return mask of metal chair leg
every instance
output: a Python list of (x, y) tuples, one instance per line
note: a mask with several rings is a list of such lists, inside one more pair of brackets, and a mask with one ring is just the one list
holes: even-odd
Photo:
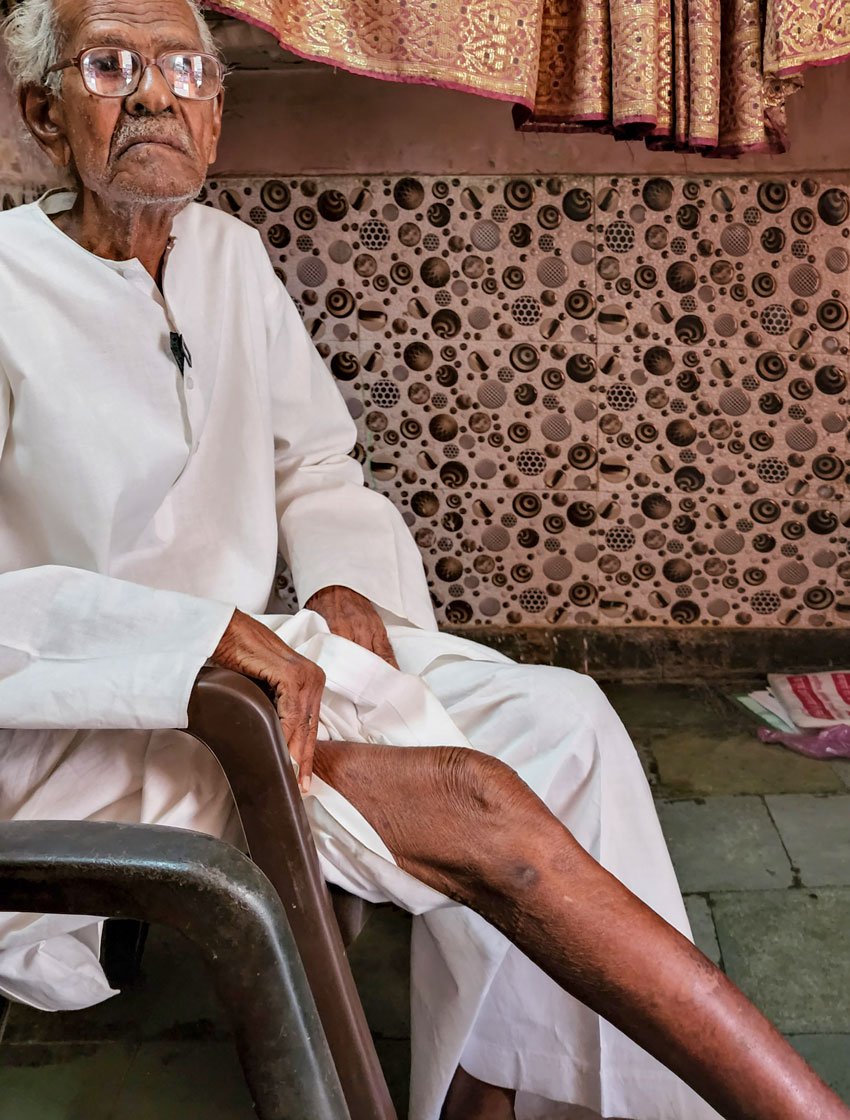
[(188, 937), (203, 955), (219, 995), (229, 1013), (244, 1074), (260, 1120), (350, 1120), (350, 1116), (286, 916), (276, 892), (254, 863), (234, 848), (209, 836), (172, 828), (92, 822), (0, 822), (0, 910), (101, 915), (158, 922), (172, 926)]
[(353, 1120), (396, 1120), (396, 1115), (350, 970), (328, 892), (322, 876), (308, 822), (275, 709), (263, 691), (248, 678), (221, 668), (205, 668), (199, 675), (189, 703), (188, 731), (206, 744), (219, 761), (230, 784), (251, 855), (278, 892), (284, 905)]

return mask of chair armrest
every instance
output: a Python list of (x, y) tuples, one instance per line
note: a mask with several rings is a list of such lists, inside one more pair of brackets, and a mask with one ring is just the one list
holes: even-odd
[(246, 1079), (260, 1120), (350, 1120), (343, 1094), (285, 912), (271, 884), (248, 858), (227, 843), (199, 833), (157, 826), (65, 821), (15, 821), (0, 823), (0, 899), (4, 908), (21, 911), (103, 915), (159, 922), (174, 927), (188, 937), (201, 952), (231, 1020)]
[(244, 675), (218, 667), (203, 667), (197, 679), (188, 704), (188, 732), (203, 742), (216, 757), (230, 785), (252, 859), (264, 872), (282, 895), (295, 872), (308, 877), (303, 889), (315, 900), (326, 894), (300, 792), (274, 706), (259, 685)]
[[(309, 883), (304, 885), (314, 899), (327, 891), (317, 860), (301, 794), (288, 753), (277, 712), (263, 685), (241, 674), (218, 667), (205, 667), (199, 675), (189, 701), (189, 733), (203, 741), (217, 758), (231, 787), (251, 855), (275, 885), (281, 870), (279, 848), (281, 840), (309, 875)], [(335, 916), (345, 947), (354, 942), (369, 918), (369, 903), (334, 887), (330, 893)]]
[(204, 743), (217, 758), (231, 787), (252, 859), (268, 877), (283, 902), (320, 1015), (353, 1119), (396, 1120), (394, 1111), (345, 954), (340, 932), (323, 878), (302, 800), (275, 707), (259, 685), (243, 675), (217, 667), (204, 667), (198, 677), (188, 705), (188, 731)]

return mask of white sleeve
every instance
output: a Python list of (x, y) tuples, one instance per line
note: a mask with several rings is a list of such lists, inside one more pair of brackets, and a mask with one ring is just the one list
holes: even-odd
[(437, 628), (420, 554), (400, 514), (386, 497), (365, 487), (361, 467), (349, 454), (356, 440), (356, 429), (331, 374), (316, 350), (289, 295), (275, 277), (276, 290), (267, 298), (266, 311), (269, 318), (271, 399), (275, 439), (277, 502), (281, 550), (288, 563), (299, 603), (303, 605), (313, 593), (332, 584), (350, 587), (399, 620), (427, 630)]
[[(233, 605), (151, 588), (88, 571), (53, 565), (0, 572), (0, 728), (136, 728), (185, 727), (187, 720), (187, 704), (197, 673), (215, 648), (234, 611)], [(8, 383), (0, 369), (0, 457), (8, 428), (10, 397)]]

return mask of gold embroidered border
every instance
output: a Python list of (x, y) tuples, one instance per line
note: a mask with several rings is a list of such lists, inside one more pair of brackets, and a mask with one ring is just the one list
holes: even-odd
[(427, 82), (531, 104), (536, 86), (542, 18), (542, 0), (339, 0), (224, 0), (206, 5), (264, 27), (273, 32), (284, 47), (304, 56), (337, 65), (345, 69), (391, 80)]
[(765, 20), (763, 70), (765, 74), (778, 75), (795, 73), (810, 66), (834, 63), (850, 56), (850, 14), (846, 0), (818, 0), (817, 4), (808, 0), (767, 0)]

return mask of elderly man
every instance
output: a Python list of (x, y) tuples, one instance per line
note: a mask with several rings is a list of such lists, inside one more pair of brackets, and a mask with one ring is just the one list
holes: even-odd
[[(716, 969), (694, 949), (645, 782), (625, 732), (593, 683), (569, 671), (521, 667), (475, 644), (437, 634), (416, 549), (390, 503), (365, 488), (349, 455), (354, 427), (253, 231), (217, 212), (191, 204), (215, 155), (222, 110), (221, 68), (203, 22), (189, 0), (25, 0), (6, 30), (9, 55), (26, 125), (74, 186), (0, 217), (0, 728), (0, 814), (6, 818), (75, 818), (157, 822), (234, 836), (229, 791), (205, 752), (180, 731), (194, 677), (207, 658), (272, 685), (327, 878), (371, 899), (391, 899), (415, 913), (412, 1119), (598, 1116), (688, 1120), (716, 1115), (666, 1065), (727, 1117), (847, 1119), (850, 1113)], [(98, 965), (96, 919), (6, 914), (0, 922), (0, 991), (46, 1009), (85, 1006), (111, 995)], [(279, 544), (288, 561), (303, 610), (293, 617), (264, 616)]]

